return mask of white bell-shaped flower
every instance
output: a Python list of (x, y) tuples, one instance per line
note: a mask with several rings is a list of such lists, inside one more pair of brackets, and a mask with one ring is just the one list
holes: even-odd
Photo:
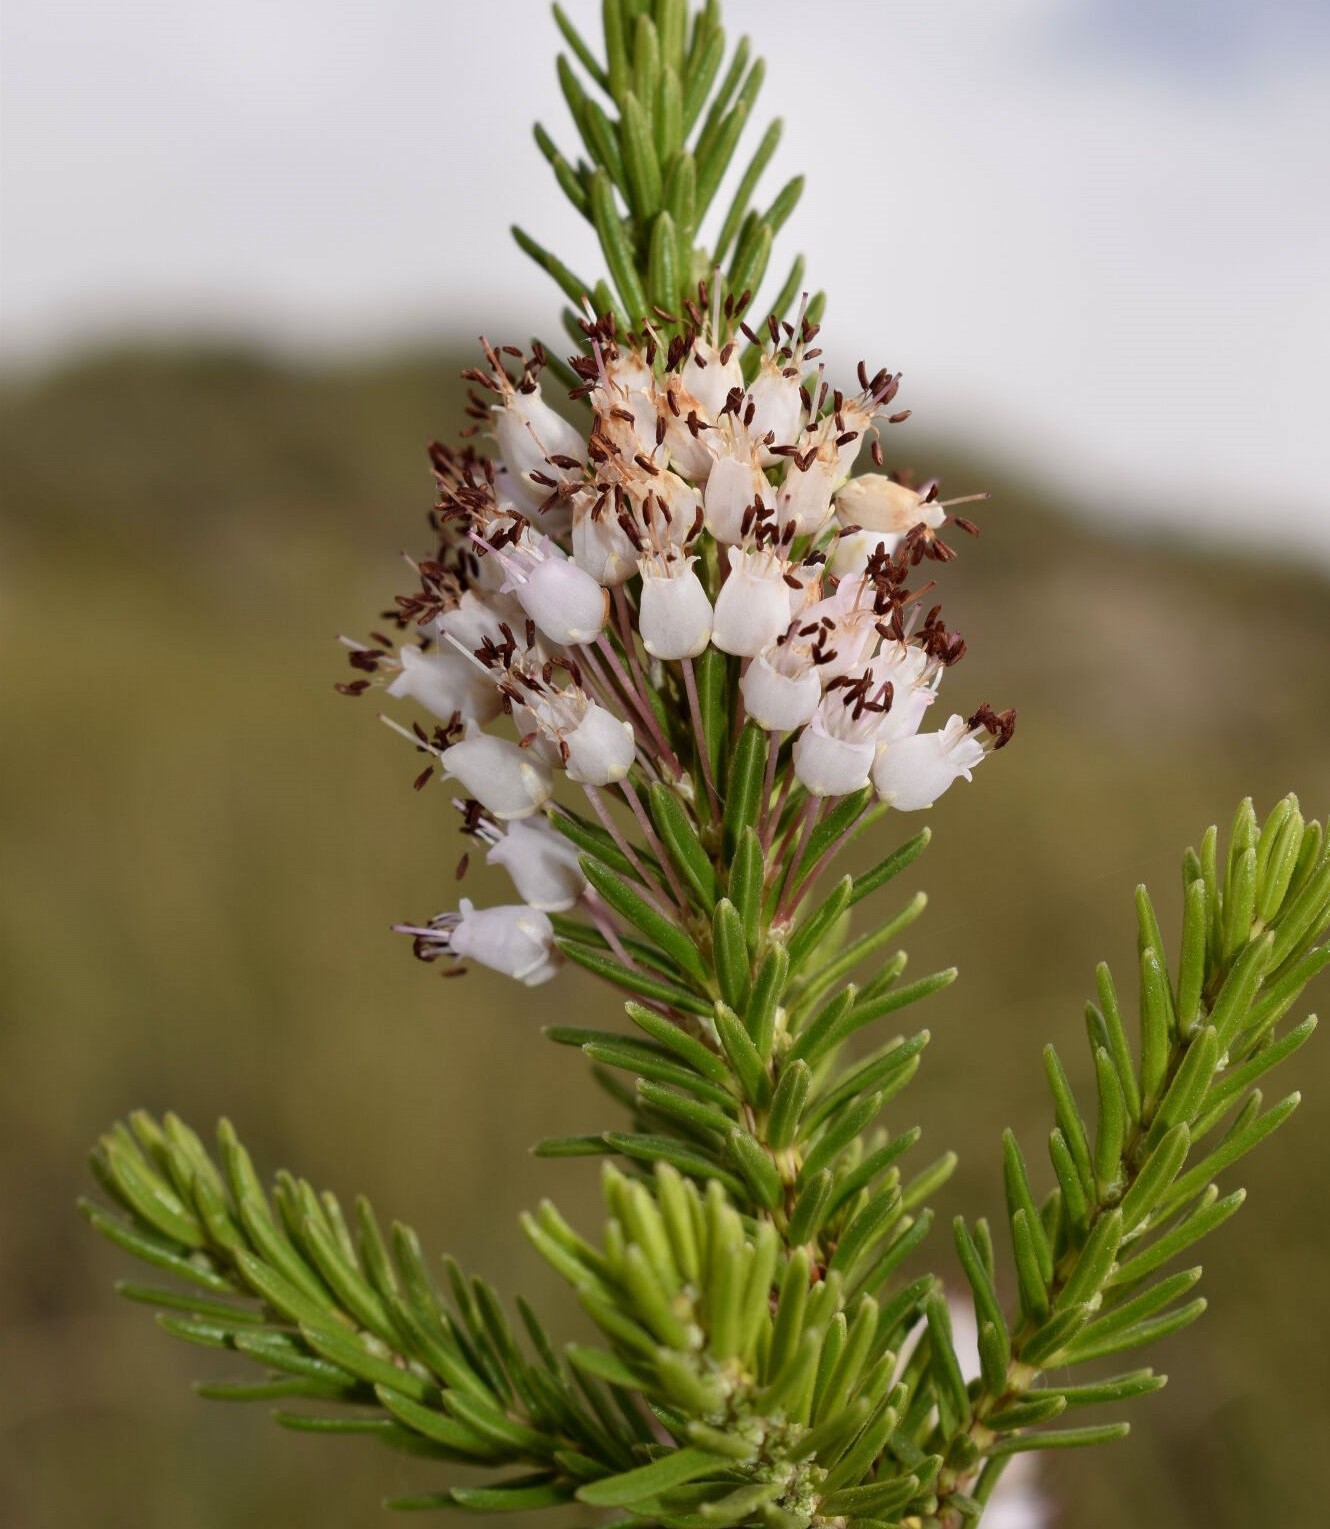
[(459, 715), (464, 721), (484, 723), (493, 720), (502, 711), (502, 697), (495, 683), (470, 660), (450, 647), (427, 652), (418, 647), (408, 645), (401, 648), (398, 655), (402, 670), (387, 688), (387, 693), (395, 698), (407, 697), (415, 701), (442, 722)]
[(784, 578), (790, 567), (778, 553), (766, 549), (752, 550), (737, 546), (727, 548), (731, 570), (716, 599), (713, 622), (712, 642), (722, 652), (753, 658), (785, 633), (790, 621), (788, 589)]
[(777, 497), (777, 519), (781, 530), (792, 524), (797, 535), (811, 535), (820, 530), (831, 516), (833, 492), (842, 475), (836, 460), (834, 448), (824, 444), (808, 466), (800, 466), (807, 457), (797, 460), (790, 457)]
[(641, 507), (641, 521), (655, 539), (659, 539), (663, 525), (668, 539), (677, 546), (682, 546), (692, 539), (703, 524), (703, 497), (697, 488), (673, 471), (667, 469), (647, 478), (642, 482), (637, 501)]
[(894, 741), (917, 733), (928, 710), (937, 698), (937, 686), (941, 673), (940, 667), (920, 648), (912, 644), (890, 640), (882, 644), (873, 660), (873, 671), (879, 682), (889, 682), (892, 687), (892, 703), (877, 732), (878, 743)]
[(761, 466), (769, 466), (780, 459), (769, 447), (791, 445), (799, 439), (803, 422), (803, 406), (799, 368), (787, 362), (783, 367), (769, 354), (763, 357), (757, 376), (749, 388), (746, 403), (739, 416), (752, 442), (765, 443), (759, 446)]
[(594, 701), (580, 688), (571, 685), (561, 689), (550, 689), (532, 695), (528, 705), (541, 733), (556, 745), (569, 778), (577, 783), (595, 786), (609, 785), (625, 778), (632, 768), (636, 754), (636, 738), (631, 724)]
[(855, 412), (847, 406), (842, 415), (842, 423), (846, 426), (837, 438), (836, 451), (836, 481), (842, 485), (853, 471), (863, 448), (866, 416), (853, 417)]
[(457, 957), (477, 962), (529, 986), (540, 985), (555, 974), (558, 962), (553, 943), (553, 929), (547, 914), (537, 909), (521, 905), (477, 909), (469, 899), (461, 899), (456, 921), (448, 931), (447, 948)]
[(821, 628), (820, 648), (826, 656), (822, 661), (823, 682), (861, 670), (871, 661), (881, 639), (878, 629), (880, 618), (874, 608), (872, 586), (864, 577), (841, 580), (834, 592), (808, 608), (801, 620), (801, 629), (817, 623)]
[(553, 771), (563, 769), (563, 756), (558, 743), (542, 728), (540, 720), (530, 707), (513, 700), (511, 706), (511, 720), (525, 751)]
[(879, 473), (866, 473), (845, 482), (836, 494), (835, 507), (837, 519), (842, 526), (903, 537), (913, 526), (923, 523), (933, 529), (940, 527), (945, 519), (945, 509), (935, 502), (926, 502), (921, 494)]
[(874, 784), (880, 799), (901, 812), (928, 808), (958, 779), (971, 780), (973, 770), (984, 758), (985, 750), (961, 717), (953, 715), (941, 731), (917, 734), (884, 744), (880, 749), (872, 770)]
[(497, 445), (504, 464), (514, 479), (530, 488), (529, 480), (532, 474), (557, 478), (564, 478), (569, 470), (558, 465), (554, 459), (563, 458), (580, 464), (586, 459), (586, 444), (582, 433), (545, 403), (539, 384), (533, 383), (525, 390), (506, 390), (502, 401), (491, 409)]
[(595, 702), (590, 702), (578, 724), (564, 733), (563, 740), (567, 748), (566, 768), (569, 778), (578, 783), (599, 786), (610, 785), (626, 777), (632, 768), (636, 751), (635, 735), (631, 725)]
[(707, 479), (704, 498), (706, 528), (719, 542), (739, 543), (744, 537), (743, 523), (755, 503), (774, 510), (774, 490), (750, 455), (727, 453), (718, 456)]
[(910, 687), (896, 687), (891, 708), (878, 731), (879, 742), (887, 743), (914, 736), (919, 730), (930, 708), (937, 699), (937, 690), (931, 684), (917, 684)]
[(611, 510), (603, 506), (597, 514), (590, 508), (578, 508), (574, 513), (571, 540), (574, 563), (601, 586), (611, 588), (625, 583), (637, 573), (638, 553), (633, 543)]
[(546, 912), (565, 912), (577, 904), (586, 886), (577, 848), (542, 817), (534, 817), (528, 820), (513, 822), (499, 835), (486, 854), (486, 864), (502, 866), (506, 870), (518, 894), (530, 907)]
[(824, 565), (819, 562), (800, 561), (791, 565), (786, 580), (790, 617), (791, 621), (802, 623), (806, 614), (822, 599), (822, 577)]
[(702, 417), (715, 424), (732, 390), (745, 388), (739, 346), (731, 341), (721, 350), (698, 338), (694, 343), (681, 370), (680, 379), (685, 390), (696, 402)]
[(471, 797), (478, 801), (495, 817), (503, 821), (525, 818), (535, 814), (551, 795), (553, 783), (549, 766), (516, 743), (473, 729), (463, 739), (442, 751), (441, 760), (445, 772), (459, 782)]
[(793, 642), (776, 643), (752, 659), (740, 682), (746, 711), (751, 718), (768, 731), (791, 732), (807, 724), (812, 718), (822, 697), (821, 681), (805, 646)]
[[(537, 515), (545, 495), (538, 498), (520, 486), (514, 491), (514, 478), (501, 465), (495, 469), (494, 480), (495, 508), (471, 512), (468, 527), (486, 542), (500, 543), (511, 539), (514, 531), (521, 529), (528, 516)], [(487, 597), (499, 591), (507, 577), (500, 560), (473, 542), (471, 557), (474, 574), (473, 588)]]
[(828, 566), (835, 577), (842, 580), (858, 577), (863, 574), (869, 563), (877, 554), (893, 555), (902, 538), (902, 534), (857, 530), (841, 532), (830, 550)]
[(629, 459), (642, 455), (656, 462), (664, 456), (663, 445), (657, 442), (657, 427), (660, 411), (653, 372), (639, 352), (628, 350), (605, 356), (602, 362), (601, 378), (588, 399), (598, 418), (600, 433)]
[(882, 713), (857, 704), (851, 688), (844, 687), (825, 693), (810, 722), (796, 738), (793, 751), (793, 763), (796, 777), (814, 797), (847, 795), (862, 789), (868, 783), (877, 747), (875, 735)]
[[(501, 627), (506, 623), (516, 635), (525, 624), (524, 613), (518, 601), (511, 596), (498, 591), (481, 593), (468, 589), (462, 593), (456, 605), (442, 613), (435, 621), (435, 630), (454, 652), (474, 654), (489, 643), (499, 644), (505, 641)], [(500, 567), (497, 557), (487, 553), (478, 559), (480, 566)]]
[(671, 550), (640, 559), (642, 582), (639, 604), (638, 628), (646, 651), (655, 658), (673, 660), (696, 657), (705, 650), (711, 637), (713, 613), (707, 593), (695, 569), (696, 558)]
[(676, 471), (696, 484), (705, 484), (714, 461), (714, 453), (710, 439), (715, 427), (706, 410), (676, 375), (666, 381), (661, 415), (666, 425), (665, 445), (672, 465)]
[(514, 544), (497, 553), (510, 573), (505, 590), (513, 593), (542, 634), (559, 645), (574, 645), (593, 641), (601, 632), (608, 612), (609, 598), (604, 588), (587, 572), (571, 560), (546, 536)]

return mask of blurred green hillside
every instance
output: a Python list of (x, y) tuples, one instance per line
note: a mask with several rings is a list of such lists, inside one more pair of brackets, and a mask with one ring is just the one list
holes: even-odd
[[(283, 1436), (255, 1410), (192, 1401), (189, 1381), (236, 1368), (170, 1341), (109, 1288), (134, 1272), (74, 1215), (86, 1147), (111, 1120), (136, 1106), (174, 1108), (201, 1127), (228, 1112), (267, 1169), (282, 1164), (417, 1224), (425, 1241), (573, 1319), (571, 1305), (525, 1246), (514, 1218), (546, 1192), (583, 1224), (598, 1216), (594, 1166), (531, 1161), (525, 1150), (537, 1137), (609, 1123), (579, 1058), (541, 1040), (539, 1023), (614, 1005), (577, 973), (531, 994), (479, 973), (444, 985), (387, 928), (451, 904), (458, 847), (442, 795), (409, 790), (417, 759), (374, 720), (374, 703), (339, 699), (337, 631), (364, 632), (403, 581), (394, 553), (420, 544), (431, 491), (423, 445), (461, 423), (455, 357), (430, 353), (339, 369), (297, 369), (238, 352), (105, 355), (3, 390), (0, 609), (5, 701), (0, 762), (0, 1194), (5, 1232), (0, 1294), (7, 1384), (0, 1391), (0, 1519), (30, 1529), (334, 1529), (378, 1523), (380, 1496), (427, 1484), (431, 1469), (365, 1445)], [(1079, 1018), (1098, 958), (1132, 967), (1131, 888), (1147, 879), (1173, 917), (1179, 852), (1250, 792), (1262, 809), (1293, 788), (1311, 813), (1330, 808), (1330, 584), (1306, 569), (1206, 551), (1179, 539), (1133, 539), (1065, 512), (1033, 483), (915, 438), (911, 422), (890, 443), (959, 492), (991, 486), (982, 539), (942, 575), (948, 612), (972, 650), (948, 685), (958, 709), (985, 699), (1021, 710), (1017, 742), (933, 812), (934, 846), (912, 875), (933, 901), (911, 944), (919, 971), (958, 960), (963, 980), (930, 1005), (933, 1047), (895, 1119), (923, 1118), (932, 1147), (959, 1146), (964, 1165), (940, 1210), (994, 1208), (1000, 1195), (997, 1137), (1011, 1123), (1037, 1154), (1046, 1128), (1039, 1047), (1053, 1037), (1085, 1081)], [(1052, 1478), (1069, 1529), (1310, 1529), (1324, 1522), (1320, 1462), (1327, 1427), (1325, 1302), (1309, 1298), (1330, 1279), (1330, 1048), (1322, 1036), (1300, 1060), (1307, 1106), (1242, 1172), (1252, 1203), (1207, 1246), (1209, 1316), (1158, 1352), (1173, 1384), (1136, 1408), (1129, 1443), (1056, 1463)], [(1297, 1165), (1298, 1193), (1276, 1186)]]

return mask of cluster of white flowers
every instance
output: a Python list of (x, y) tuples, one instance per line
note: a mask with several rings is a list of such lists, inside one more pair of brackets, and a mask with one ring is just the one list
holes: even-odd
[[(591, 411), (585, 432), (549, 405), (541, 383), (544, 357), (486, 348), (488, 368), (466, 374), (490, 395), (472, 404), (496, 451), (435, 447), (437, 554), (418, 566), (420, 591), (399, 601), (399, 620), (419, 641), (349, 646), (361, 677), (343, 689), (358, 693), (381, 675), (391, 696), (416, 701), (439, 725), (412, 735), (473, 801), (468, 826), (497, 836), (489, 857), (510, 870), (526, 904), (510, 910), (462, 910), (415, 934), (422, 954), (450, 950), (534, 983), (552, 973), (550, 911), (524, 890), (549, 875), (557, 842), (563, 878), (576, 874), (576, 860), (553, 830), (535, 836), (521, 826), (554, 806), (559, 776), (581, 787), (616, 842), (622, 833), (602, 794), (608, 787), (652, 837), (636, 788), (662, 780), (690, 804), (715, 799), (694, 667), (710, 649), (724, 655), (734, 736), (748, 718), (770, 734), (770, 793), (803, 803), (796, 828), (807, 833), (826, 800), (873, 788), (879, 800), (901, 811), (926, 808), (1010, 735), (1011, 719), (985, 709), (923, 731), (945, 670), (965, 649), (906, 584), (914, 567), (953, 555), (938, 533), (949, 520), (948, 505), (878, 470), (851, 475), (866, 440), (880, 469), (879, 425), (905, 417), (889, 412), (899, 378), (861, 371), (856, 395), (833, 392), (818, 368), (813, 326), (770, 325), (763, 342), (743, 325), (723, 342), (700, 320), (666, 348), (652, 335), (621, 343), (610, 321), (589, 327), (589, 355), (574, 357), (575, 399)], [(757, 360), (745, 375), (741, 335)]]

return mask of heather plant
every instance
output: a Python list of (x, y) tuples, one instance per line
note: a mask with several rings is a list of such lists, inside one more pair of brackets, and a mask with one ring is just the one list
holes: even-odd
[[(726, 182), (763, 78), (745, 40), (728, 53), (715, 0), (605, 0), (599, 52), (554, 8), (568, 50), (557, 70), (582, 147), (570, 159), (539, 126), (535, 137), (568, 201), (596, 230), (609, 277), (587, 282), (520, 228), (516, 240), (562, 288), (570, 346), (483, 344), (464, 444), (433, 446), (433, 542), (379, 631), (348, 643), (350, 697), (382, 696), (418, 762), (415, 784), (456, 815), (464, 850), (504, 869), (517, 900), (402, 921), (416, 956), (453, 976), (478, 963), (543, 992), (531, 1002), (558, 1019), (560, 967), (579, 965), (616, 991), (627, 1026), (546, 1025), (550, 1040), (587, 1055), (613, 1104), (608, 1125), (537, 1145), (542, 1156), (602, 1158), (605, 1226), (575, 1230), (548, 1201), (524, 1221), (532, 1244), (573, 1289), (599, 1337), (559, 1350), (530, 1306), (425, 1255), (414, 1233), (282, 1172), (267, 1190), (228, 1123), (211, 1153), (180, 1119), (137, 1114), (103, 1138), (92, 1164), (114, 1208), (86, 1207), (95, 1227), (174, 1282), (121, 1287), (179, 1338), (236, 1353), (256, 1373), (203, 1394), (277, 1402), (283, 1427), (364, 1436), (439, 1462), (439, 1490), (392, 1506), (501, 1512), (580, 1503), (628, 1526), (1039, 1526), (1046, 1510), (1023, 1455), (1121, 1439), (1120, 1411), (1165, 1383), (1129, 1359), (1202, 1315), (1191, 1249), (1242, 1204), (1218, 1179), (1291, 1115), (1299, 1096), (1266, 1106), (1260, 1085), (1315, 1029), (1281, 1023), (1330, 957), (1330, 848), (1290, 795), (1261, 820), (1244, 802), (1224, 846), (1213, 828), (1183, 857), (1181, 946), (1170, 962), (1149, 895), (1136, 891), (1139, 967), (1133, 1003), (1103, 966), (1085, 1019), (1094, 1097), (1078, 1100), (1054, 1046), (1043, 1053), (1051, 1107), (1047, 1170), (1032, 1172), (1014, 1135), (1001, 1143), (1006, 1226), (959, 1218), (939, 1249), (928, 1204), (955, 1166), (951, 1153), (920, 1166), (902, 1113), (929, 1031), (879, 1032), (954, 979), (955, 969), (910, 978), (896, 940), (925, 908), (919, 892), (884, 922), (853, 932), (854, 908), (910, 870), (930, 839), (912, 820), (1012, 740), (1016, 718), (973, 697), (941, 719), (966, 643), (945, 623), (934, 584), (973, 525), (937, 487), (896, 467), (899, 376), (862, 364), (850, 383), (828, 374), (818, 345), (823, 298), (808, 293), (801, 259), (766, 298), (772, 244), (802, 190), (796, 178), (763, 207), (753, 198), (781, 134), (776, 122)], [(851, 841), (882, 857), (858, 876), (837, 866)], [(448, 1484), (452, 1464), (483, 1468), (484, 1484)]]

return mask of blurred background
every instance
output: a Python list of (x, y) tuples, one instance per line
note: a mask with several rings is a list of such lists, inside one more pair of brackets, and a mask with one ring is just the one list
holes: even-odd
[[(396, 551), (421, 546), (431, 494), (424, 444), (461, 424), (457, 375), (479, 326), (499, 340), (553, 332), (554, 295), (506, 239), (515, 216), (586, 268), (592, 261), (528, 137), (533, 114), (566, 139), (545, 6), (236, 0), (223, 17), (194, 4), (15, 1), (4, 8), (0, 613), (5, 705), (0, 738), (0, 1305), (7, 1383), (0, 1395), (0, 1513), (24, 1529), (203, 1529), (379, 1523), (379, 1497), (431, 1483), (431, 1471), (370, 1446), (282, 1436), (255, 1410), (193, 1403), (188, 1382), (229, 1368), (167, 1339), (109, 1290), (129, 1262), (95, 1241), (72, 1209), (91, 1140), (131, 1107), (173, 1108), (201, 1127), (227, 1112), (261, 1160), (375, 1203), (575, 1329), (571, 1305), (521, 1239), (516, 1214), (548, 1193), (583, 1226), (598, 1218), (594, 1167), (531, 1161), (532, 1140), (610, 1123), (578, 1057), (541, 1040), (538, 1025), (614, 1004), (574, 973), (531, 995), (479, 973), (442, 985), (386, 927), (451, 904), (458, 844), (441, 797), (409, 790), (416, 763), (361, 704), (337, 698), (337, 631), (364, 632), (402, 583)], [(1131, 888), (1148, 880), (1175, 928), (1178, 854), (1249, 792), (1262, 812), (1290, 788), (1318, 815), (1330, 808), (1330, 506), (1324, 474), (1324, 357), (1330, 345), (1330, 224), (1323, 147), (1330, 138), (1330, 22), (1312, 6), (1194, 1), (827, 6), (730, 0), (727, 17), (769, 56), (765, 107), (788, 121), (780, 169), (809, 171), (810, 191), (787, 236), (831, 295), (826, 337), (833, 361), (900, 367), (915, 418), (890, 438), (897, 465), (940, 471), (951, 493), (991, 487), (982, 537), (944, 577), (948, 614), (971, 643), (955, 695), (1020, 708), (1018, 742), (933, 813), (934, 845), (910, 876), (933, 900), (910, 945), (917, 970), (959, 960), (964, 979), (931, 1004), (928, 1065), (896, 1112), (964, 1159), (938, 1210), (997, 1208), (999, 1131), (1010, 1123), (1035, 1153), (1046, 1129), (1038, 1048), (1052, 1038), (1084, 1084), (1080, 1011), (1100, 957), (1131, 970)], [(1252, 1202), (1206, 1249), (1209, 1316), (1151, 1356), (1174, 1380), (1135, 1409), (1132, 1440), (1049, 1467), (1064, 1529), (1321, 1524), (1327, 1316), (1311, 1295), (1329, 1276), (1330, 1051), (1315, 1042), (1298, 1067), (1307, 1105), (1239, 1174)]]

